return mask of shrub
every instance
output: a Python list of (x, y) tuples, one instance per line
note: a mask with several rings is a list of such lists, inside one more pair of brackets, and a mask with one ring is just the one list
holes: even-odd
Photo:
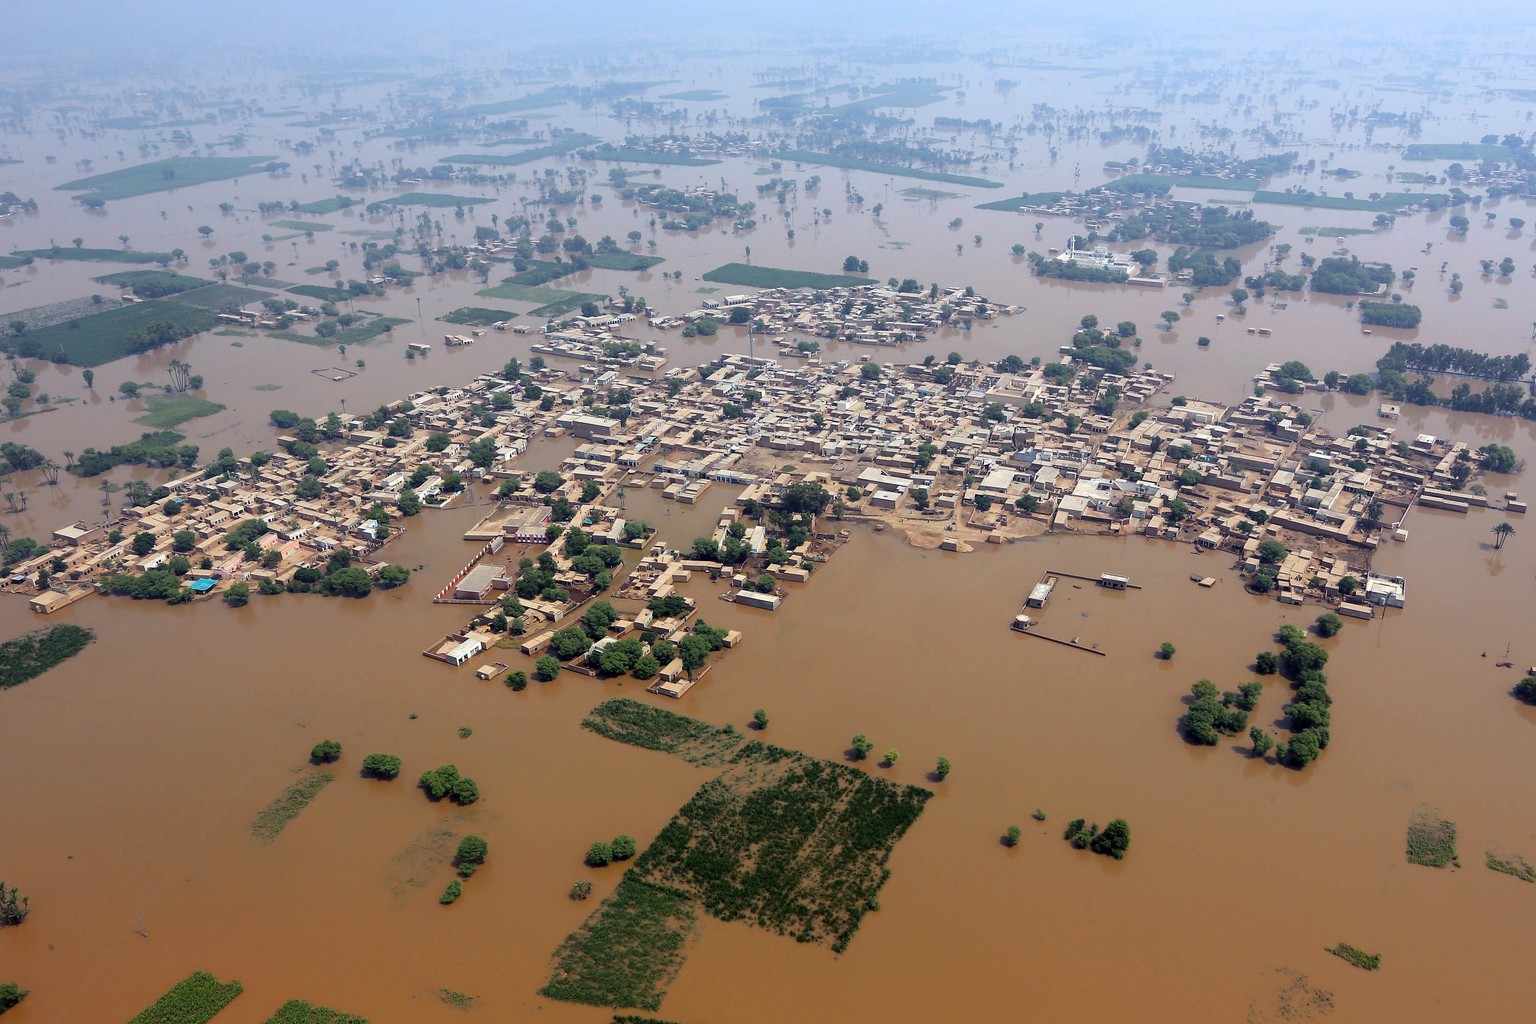
[(24, 921), (30, 912), (29, 907), (30, 898), (20, 894), (18, 887), (12, 886), (8, 888), (3, 881), (0, 881), (0, 925), (19, 925)]
[(21, 990), (16, 983), (9, 982), (0, 984), (0, 1015), (20, 1003), (28, 995), (28, 990)]
[(1338, 615), (1330, 612), (1318, 616), (1315, 624), (1317, 632), (1320, 636), (1327, 638), (1335, 635), (1342, 629), (1342, 622)]
[(1516, 684), (1513, 691), (1516, 697), (1525, 703), (1536, 704), (1536, 676), (1527, 676)]
[(546, 655), (537, 660), (535, 664), (535, 677), (541, 681), (552, 681), (559, 675), (561, 668), (559, 660), (552, 656)]
[(583, 880), (573, 884), (569, 894), (570, 899), (575, 900), (586, 900), (591, 894), (593, 887), (592, 882)]
[(488, 852), (488, 842), (480, 836), (471, 834), (462, 838), (458, 844), (455, 860), (462, 874), (466, 877), (473, 874), (478, 867), (483, 864)]
[(310, 756), (315, 763), (329, 763), (334, 762), (340, 758), (342, 751), (342, 746), (338, 741), (326, 739), (317, 743), (312, 749)]
[(634, 856), (637, 851), (636, 839), (628, 835), (619, 835), (612, 840), (611, 847), (612, 860), (625, 860)]
[(463, 887), (461, 880), (455, 879), (448, 883), (439, 900), (440, 904), (449, 905), (455, 902), (462, 895)]
[(526, 673), (520, 669), (509, 674), (506, 678), (505, 685), (510, 688), (515, 692), (520, 692), (526, 689), (528, 682), (528, 677)]
[(402, 763), (398, 756), (387, 754), (374, 753), (365, 756), (362, 762), (362, 768), (365, 773), (376, 778), (387, 779), (393, 779), (397, 777), (400, 771)]
[(941, 780), (946, 778), (951, 771), (952, 767), (951, 762), (945, 757), (941, 756), (937, 758), (936, 767), (934, 773)]
[(611, 843), (599, 841), (590, 846), (585, 858), (585, 863), (593, 867), (607, 866), (614, 858), (614, 853)]
[(1006, 831), (1004, 838), (1005, 844), (1010, 847), (1017, 846), (1022, 836), (1022, 830), (1017, 826), (1010, 826)]
[(1164, 660), (1171, 660), (1176, 652), (1175, 646), (1170, 642), (1165, 641), (1159, 645), (1159, 655)]

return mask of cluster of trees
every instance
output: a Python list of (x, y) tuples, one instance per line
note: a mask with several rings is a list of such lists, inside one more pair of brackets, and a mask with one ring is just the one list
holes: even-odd
[(1035, 251), (1028, 255), (1034, 275), (1044, 277), (1053, 277), (1070, 281), (1082, 281), (1096, 283), (1124, 283), (1128, 276), (1124, 270), (1105, 267), (1092, 266), (1075, 261), (1067, 261), (1048, 259)]
[(1096, 823), (1087, 826), (1084, 818), (1071, 820), (1064, 833), (1064, 839), (1072, 844), (1075, 849), (1088, 849), (1093, 853), (1111, 856), (1117, 860), (1123, 859), (1129, 847), (1131, 836), (1128, 824), (1123, 818), (1112, 819), (1101, 831)]
[(173, 431), (156, 431), (143, 433), (137, 441), (115, 446), (104, 453), (88, 446), (81, 452), (70, 471), (82, 477), (91, 477), (107, 472), (119, 465), (147, 465), (159, 468), (178, 466), (188, 470), (197, 463), (199, 446), (182, 444), (184, 436)]
[[(1276, 640), (1284, 646), (1277, 660), (1277, 668), (1294, 686), (1293, 700), (1283, 708), (1292, 734), (1289, 742), (1275, 745), (1277, 761), (1300, 769), (1313, 761), (1330, 742), (1331, 702), (1323, 669), (1329, 658), (1328, 652), (1319, 645), (1308, 640), (1303, 630), (1288, 624), (1278, 630)], [(1332, 627), (1319, 624), (1319, 632)]]
[(1255, 708), (1263, 687), (1260, 682), (1241, 683), (1237, 691), (1219, 692), (1209, 680), (1201, 679), (1192, 688), (1193, 699), (1181, 723), (1181, 730), (1190, 743), (1205, 745), (1217, 745), (1220, 734), (1237, 735), (1248, 727), (1248, 714)]
[(401, 758), (395, 755), (378, 753), (372, 753), (365, 756), (362, 762), (362, 769), (364, 773), (372, 777), (387, 780), (392, 780), (398, 776), (402, 766)]
[(1191, 284), (1196, 287), (1224, 287), (1241, 277), (1242, 265), (1239, 259), (1230, 256), (1219, 259), (1214, 252), (1180, 247), (1169, 257), (1167, 263), (1169, 271), (1174, 274), (1187, 269), (1191, 272)]
[(526, 599), (538, 598), (547, 601), (562, 603), (571, 600), (568, 591), (555, 585), (556, 561), (552, 553), (546, 550), (535, 560), (524, 558), (519, 561), (519, 575), (514, 584), (515, 593), (519, 598)]
[(30, 902), (29, 898), (21, 894), (16, 886), (7, 886), (4, 881), (0, 881), (0, 925), (13, 926), (21, 924), (30, 912), (29, 906)]
[(617, 835), (611, 842), (598, 841), (591, 844), (585, 858), (585, 864), (594, 867), (603, 867), (615, 861), (629, 860), (637, 851), (636, 839), (628, 835)]
[(1330, 294), (1350, 295), (1375, 293), (1382, 285), (1390, 286), (1397, 276), (1390, 264), (1378, 263), (1364, 263), (1355, 256), (1345, 257), (1330, 257), (1320, 260), (1313, 271), (1311, 285), (1313, 291)]
[(1361, 302), (1358, 306), (1362, 323), (1379, 326), (1399, 328), (1415, 328), (1421, 323), (1422, 312), (1419, 306), (1397, 302)]
[(1377, 362), (1378, 369), (1384, 373), (1394, 371), (1401, 374), (1411, 370), (1436, 373), (1451, 372), (1502, 382), (1519, 380), (1531, 372), (1531, 358), (1525, 352), (1514, 355), (1493, 355), (1443, 344), (1425, 345), (1415, 343), (1395, 342)]
[(185, 339), (199, 333), (204, 328), (193, 323), (182, 324), (169, 320), (154, 320), (132, 332), (125, 339), (125, 351), (130, 354), (144, 353)]
[(488, 851), (488, 843), (484, 838), (471, 833), (461, 839), (456, 850), (455, 864), (461, 876), (466, 879), (472, 876), (485, 861)]
[(429, 770), (420, 775), (419, 785), (433, 801), (447, 798), (461, 805), (471, 804), (479, 799), (480, 793), (477, 785), (473, 779), (461, 775), (455, 765), (448, 764)]
[(313, 746), (310, 755), (311, 761), (318, 764), (335, 762), (340, 758), (342, 751), (342, 746), (339, 741), (324, 739)]
[(1140, 210), (1122, 220), (1109, 236), (1110, 241), (1137, 240), (1149, 236), (1162, 243), (1211, 250), (1230, 250), (1264, 240), (1275, 232), (1274, 225), (1254, 218), (1250, 209), (1234, 214), (1222, 206), (1196, 207), (1182, 204), (1161, 204), (1154, 208)]

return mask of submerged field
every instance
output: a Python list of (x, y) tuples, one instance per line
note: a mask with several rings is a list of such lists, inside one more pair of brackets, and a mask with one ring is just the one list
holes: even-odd
[(82, 178), (57, 186), (58, 190), (84, 192), (107, 200), (124, 199), (174, 189), (235, 178), (259, 172), (273, 158), (265, 156), (246, 157), (174, 157)]

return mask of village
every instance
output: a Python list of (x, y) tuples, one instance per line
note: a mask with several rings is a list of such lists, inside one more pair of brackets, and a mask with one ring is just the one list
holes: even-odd
[[(679, 644), (700, 631), (699, 608), (676, 589), (698, 573), (727, 583), (726, 599), (772, 613), (859, 524), (902, 533), (914, 545), (957, 552), (1057, 531), (1155, 538), (1231, 553), (1249, 588), (1291, 604), (1314, 600), (1366, 618), (1376, 605), (1403, 606), (1406, 582), (1370, 572), (1378, 544), (1407, 542), (1407, 514), (1416, 505), (1460, 512), (1494, 501), (1456, 469), (1477, 453), (1432, 436), (1398, 437), (1393, 406), (1382, 406), (1376, 422), (1325, 432), (1298, 402), (1322, 383), (1299, 386), (1281, 363), (1254, 376), (1254, 394), (1231, 406), (1176, 395), (1162, 403), (1175, 378), (1118, 359), (1106, 370), (1101, 348), (1064, 346), (1057, 362), (966, 362), (957, 354), (910, 364), (823, 359), (811, 337), (829, 333), (879, 344), (896, 335), (920, 338), (943, 316), (991, 314), (985, 300), (950, 289), (904, 309), (907, 296), (885, 286), (818, 292), (777, 290), (728, 298), (679, 321), (717, 316), (746, 326), (772, 355), (729, 354), (703, 366), (663, 369), (666, 351), (625, 338), (617, 316), (576, 317), (546, 330), (529, 365), (416, 394), (369, 414), (300, 421), (279, 438), (279, 451), (220, 461), (165, 482), (147, 503), (128, 506), (105, 522), (65, 524), (29, 558), (12, 566), (7, 587), (44, 615), (100, 591), (183, 600), (249, 592), (367, 593), (356, 573), (395, 586), (409, 573), (383, 559), (387, 543), (413, 516), (456, 505), (469, 486), (495, 494), (492, 511), (464, 537), (481, 547), (435, 599), (476, 609), (463, 628), (422, 652), (454, 666), (507, 646), (597, 672), (605, 650), (635, 636), (606, 662), (629, 670), (643, 657), (657, 661), (654, 689), (676, 697), (702, 675), (708, 653), (683, 661)], [(652, 525), (625, 519), (625, 495), (637, 488), (658, 488), (665, 500), (699, 505), (716, 485), (733, 489), (708, 537), (660, 537)], [(530, 474), (519, 463), (532, 444), (568, 435), (579, 443), (557, 470)], [(497, 560), (507, 543), (540, 548), (538, 560)], [(584, 645), (560, 633), (578, 618), (590, 627)], [(742, 639), (702, 627), (712, 651)], [(156, 574), (156, 586), (141, 594), (132, 579)], [(1526, 506), (1508, 493), (1501, 506), (1519, 514)]]

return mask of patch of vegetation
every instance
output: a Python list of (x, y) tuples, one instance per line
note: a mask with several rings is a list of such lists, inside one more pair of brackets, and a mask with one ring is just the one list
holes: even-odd
[(611, 252), (609, 253), (597, 253), (588, 259), (589, 265), (595, 268), (622, 271), (644, 271), (655, 265), (665, 262), (664, 258), (625, 252)]
[(283, 830), (335, 777), (330, 772), (316, 772), (308, 774), (285, 789), (283, 793), (257, 815), (251, 826), (252, 835), (262, 842), (272, 842)]
[(172, 254), (159, 252), (87, 248), (67, 248), (56, 245), (49, 249), (25, 250), (17, 252), (15, 256), (22, 258), (50, 259), (64, 261), (109, 262), (134, 264), (169, 263), (173, 261)]
[(202, 287), (177, 294), (176, 301), (181, 304), (195, 306), (221, 313), (233, 306), (242, 307), (251, 303), (271, 297), (272, 292), (258, 289), (225, 283), (212, 283)]
[(1130, 830), (1127, 822), (1120, 818), (1113, 819), (1101, 832), (1097, 824), (1086, 825), (1084, 818), (1071, 820), (1062, 837), (1076, 849), (1087, 849), (1094, 853), (1110, 856), (1117, 860), (1123, 859), (1130, 843)]
[(328, 224), (293, 220), (280, 220), (272, 222), (269, 226), (300, 232), (323, 232), (333, 230), (333, 226)]
[(674, 755), (690, 763), (705, 766), (725, 764), (745, 740), (740, 734), (729, 733), (711, 724), (661, 709), (628, 698), (616, 698), (604, 702), (593, 709), (581, 723), (583, 728), (614, 741)]
[(621, 147), (605, 144), (578, 152), (578, 157), (584, 159), (682, 166), (707, 166), (721, 163), (720, 160), (689, 156), (677, 153), (650, 150), (633, 147)]
[(1458, 144), (1429, 144), (1417, 143), (1406, 146), (1402, 157), (1407, 160), (1424, 161), (1434, 160), (1508, 162), (1514, 158), (1510, 149), (1498, 145), (1462, 143)]
[(848, 766), (753, 741), (738, 751), (727, 774), (705, 783), (636, 862), (635, 871), (652, 883), (692, 894), (707, 912), (724, 921), (741, 920), (800, 941), (824, 944), (843, 952), (889, 874), (885, 866), (894, 845), (919, 816), (931, 792), (914, 787), (896, 785)]
[(485, 327), (515, 318), (518, 314), (509, 311), (484, 307), (460, 307), (438, 318), (440, 321), (460, 325), (476, 327)]
[(1440, 818), (1437, 811), (1427, 805), (1420, 805), (1413, 813), (1407, 831), (1407, 858), (1410, 863), (1436, 868), (1440, 868), (1456, 862), (1457, 856), (1455, 847), (1457, 832), (1454, 822)]
[(140, 303), (113, 309), (5, 339), (4, 348), (21, 356), (54, 359), (61, 356), (72, 366), (93, 367), (179, 340), (210, 329), (217, 324), (217, 318), (211, 311), (167, 300)]
[(1536, 868), (1531, 865), (1522, 857), (1518, 855), (1511, 855), (1507, 858), (1497, 856), (1490, 850), (1486, 855), (1486, 866), (1492, 870), (1508, 874), (1528, 883), (1536, 883)]
[(777, 159), (850, 169), (964, 186), (987, 188), (1001, 188), (1004, 184), (983, 178), (925, 170), (852, 157), (800, 150), (791, 150), (774, 154)]
[(553, 977), (539, 992), (546, 997), (591, 1005), (659, 1009), (661, 998), (682, 967), (686, 944), (696, 925), (696, 911), (691, 901), (681, 894), (640, 880), (635, 869), (629, 870), (614, 893), (556, 950)]
[(874, 283), (872, 279), (853, 275), (834, 275), (805, 271), (781, 269), (737, 263), (730, 263), (705, 273), (703, 279), (710, 282), (760, 288), (803, 288), (824, 289), (861, 286)]
[(1371, 971), (1379, 969), (1381, 958), (1381, 954), (1367, 954), (1362, 950), (1347, 943), (1341, 942), (1335, 947), (1325, 947), (1325, 950), (1361, 969)]
[(1323, 226), (1305, 226), (1299, 229), (1299, 233), (1305, 236), (1345, 237), (1374, 234), (1376, 229), (1368, 228), (1354, 228)]
[(17, 983), (11, 982), (0, 983), (0, 1014), (4, 1013), (22, 1002), (30, 991), (21, 989)]
[(601, 142), (597, 137), (583, 133), (573, 132), (561, 136), (549, 144), (514, 153), (498, 154), (456, 154), (438, 159), (438, 163), (481, 166), (516, 166), (555, 156), (562, 155)]
[(170, 430), (189, 420), (215, 414), (224, 410), (227, 406), (212, 402), (197, 396), (184, 394), (159, 394), (148, 396), (145, 400), (150, 412), (135, 418), (134, 422), (159, 430)]
[(179, 982), (155, 1002), (130, 1020), (127, 1024), (205, 1024), (221, 1011), (244, 990), (239, 981), (223, 983), (206, 971), (197, 971)]
[(189, 276), (158, 270), (140, 270), (119, 272), (97, 277), (94, 281), (124, 289), (130, 289), (139, 297), (147, 299), (163, 297), (202, 287), (213, 282)]
[(456, 1009), (468, 1010), (473, 1008), (479, 998), (451, 989), (444, 988), (437, 991), (438, 998), (445, 1004)]
[(120, 199), (233, 178), (261, 171), (274, 158), (263, 156), (240, 157), (175, 157), (111, 171), (55, 186), (58, 191), (88, 191), (94, 197), (109, 200)]
[(1419, 326), (1422, 319), (1422, 311), (1418, 305), (1362, 301), (1359, 305), (1360, 321), (1364, 324), (1388, 327), (1411, 329)]
[(467, 197), (444, 193), (409, 192), (399, 196), (386, 199), (370, 205), (391, 206), (408, 206), (417, 205), (433, 208), (454, 208), (494, 202), (490, 198)]
[(727, 94), (715, 89), (693, 89), (659, 96), (660, 99), (699, 102), (721, 100), (727, 98)]
[(561, 297), (530, 310), (528, 315), (532, 317), (554, 318), (564, 315), (589, 303), (601, 304), (607, 299), (607, 295), (573, 292), (557, 292), (553, 293)]
[(1374, 212), (1390, 212), (1398, 208), (1433, 200), (1442, 203), (1446, 197), (1442, 194), (1422, 194), (1388, 193), (1376, 200), (1347, 198), (1340, 196), (1322, 196), (1306, 192), (1292, 192), (1260, 191), (1254, 194), (1253, 202), (1328, 209)]
[(365, 756), (362, 762), (362, 771), (369, 776), (388, 780), (396, 778), (401, 770), (402, 762), (399, 756), (387, 754), (373, 753)]
[(27, 633), (0, 644), (0, 690), (14, 687), (35, 678), (79, 653), (95, 639), (95, 633), (87, 628), (71, 624), (59, 624)]
[(461, 776), (455, 765), (448, 764), (424, 772), (419, 779), (419, 785), (433, 801), (448, 798), (461, 805), (467, 805), (478, 800), (481, 795), (477, 785), (473, 779)]
[(489, 298), (540, 304), (538, 308), (529, 313), (533, 316), (557, 316), (579, 307), (586, 302), (603, 302), (608, 296), (596, 294), (566, 291), (518, 284), (509, 280), (479, 291), (477, 295)]
[[(314, 215), (320, 215), (338, 212), (357, 204), (361, 201), (352, 197), (337, 196), (327, 199), (301, 204), (294, 211)], [(306, 229), (314, 229), (311, 227), (306, 225)]]
[(826, 114), (833, 116), (865, 113), (884, 106), (903, 107), (917, 107), (943, 101), (950, 90), (931, 81), (919, 80), (906, 80), (900, 82), (883, 84), (870, 89), (871, 95), (827, 110)]
[(296, 999), (285, 1003), (264, 1024), (369, 1024), (366, 1018), (315, 1005)]

